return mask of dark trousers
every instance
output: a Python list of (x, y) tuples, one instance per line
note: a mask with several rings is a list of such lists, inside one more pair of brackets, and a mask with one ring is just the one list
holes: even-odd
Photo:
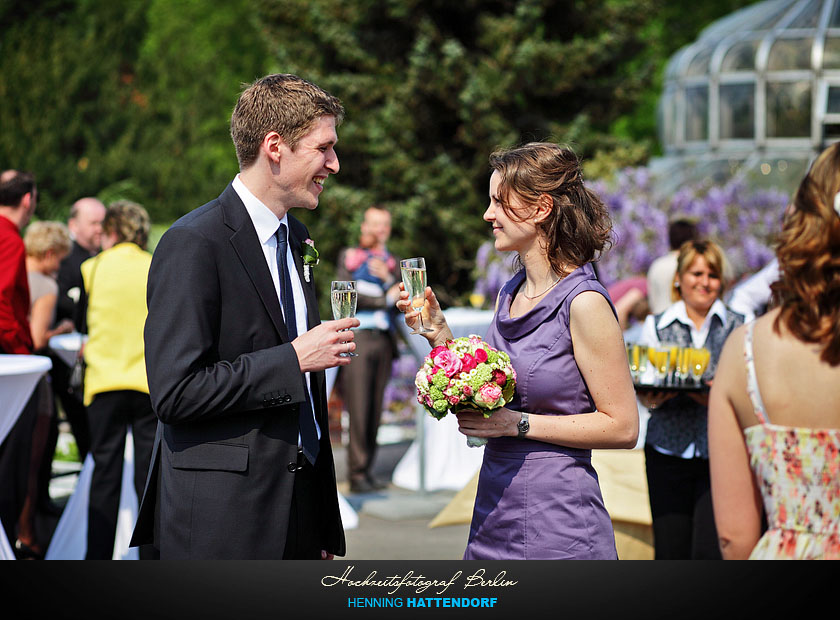
[(21, 412), (16, 422), (3, 442), (0, 446), (0, 519), (5, 530), (8, 540), (13, 544), (17, 537), (17, 525), (27, 496), (32, 442), (36, 419), (38, 414), (39, 392), (37, 387)]
[(53, 363), (50, 373), (56, 404), (50, 424), (49, 434), (42, 459), (38, 482), (38, 502), (40, 506), (46, 506), (51, 500), (49, 493), (49, 487), (52, 475), (52, 462), (54, 457), (59, 431), (58, 408), (56, 403), (60, 403), (75, 439), (78, 450), (80, 462), (83, 462), (90, 448), (90, 434), (86, 410), (78, 395), (71, 393), (68, 389), (68, 382), (70, 367), (65, 364), (58, 355), (51, 353), (50, 357)]
[(652, 518), (655, 559), (721, 559), (711, 500), (709, 460), (700, 458), (686, 459), (662, 454), (646, 444), (645, 448), (646, 470)]
[(393, 344), (387, 332), (376, 330), (363, 329), (356, 331), (355, 338), (357, 358), (349, 365), (341, 368), (341, 387), (343, 399), (349, 415), (348, 474), (350, 479), (358, 481), (370, 476), (377, 446), (377, 434), (380, 423), (385, 389), (392, 374)]
[(297, 460), (299, 469), (295, 474), (295, 479), (285, 548), (283, 556), (283, 560), (321, 560), (320, 552), (325, 546), (320, 542), (322, 529), (320, 516), (324, 513), (319, 509), (318, 488), (314, 467), (307, 461), (300, 451)]
[(53, 362), (51, 373), (53, 389), (57, 399), (61, 404), (77, 444), (80, 460), (83, 462), (90, 448), (90, 432), (86, 409), (81, 400), (81, 394), (76, 394), (70, 391), (68, 383), (71, 370), (58, 355), (54, 354), (50, 356)]
[[(141, 392), (128, 390), (98, 393), (87, 408), (91, 434), (91, 451), (94, 461), (94, 468), (91, 481), (88, 516), (88, 539), (86, 559), (99, 559), (108, 560), (112, 558), (118, 516), (127, 426), (131, 426), (134, 443), (134, 484), (138, 499), (142, 497), (149, 468), (157, 423), (151, 404), (149, 395)], [(154, 559), (153, 550), (148, 546), (143, 546), (139, 548), (140, 559)]]

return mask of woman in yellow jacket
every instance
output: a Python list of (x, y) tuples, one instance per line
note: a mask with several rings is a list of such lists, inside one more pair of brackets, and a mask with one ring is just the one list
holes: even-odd
[[(142, 496), (150, 461), (157, 422), (151, 404), (146, 376), (143, 333), (146, 316), (146, 285), (151, 256), (146, 250), (151, 221), (145, 209), (136, 203), (120, 200), (108, 207), (103, 223), (102, 252), (81, 265), (87, 299), (87, 320), (89, 339), (83, 352), (87, 365), (84, 386), (84, 402), (87, 407), (91, 433), (91, 451), (95, 465), (92, 477), (89, 501), (87, 559), (111, 559), (115, 540), (127, 427), (131, 427), (134, 443), (134, 483), (138, 498)], [(141, 559), (154, 557), (154, 550), (140, 548)]]

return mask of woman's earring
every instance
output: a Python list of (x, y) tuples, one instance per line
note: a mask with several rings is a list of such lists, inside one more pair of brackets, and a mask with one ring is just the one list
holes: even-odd
[(675, 288), (679, 288), (680, 286), (680, 285), (679, 281), (675, 281), (674, 286)]

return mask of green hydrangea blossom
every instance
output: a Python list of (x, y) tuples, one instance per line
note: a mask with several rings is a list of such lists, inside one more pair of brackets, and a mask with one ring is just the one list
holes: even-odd
[(446, 375), (443, 370), (439, 370), (432, 378), (432, 385), (442, 390), (448, 385), (449, 379)]
[(492, 370), (490, 366), (480, 366), (470, 372), (468, 380), (470, 387), (476, 392), (486, 383), (492, 379)]

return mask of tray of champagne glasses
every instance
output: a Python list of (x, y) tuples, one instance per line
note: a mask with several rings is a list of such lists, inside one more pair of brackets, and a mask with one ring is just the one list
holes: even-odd
[(709, 350), (704, 348), (684, 347), (671, 343), (662, 343), (652, 346), (638, 344), (627, 344), (628, 360), (635, 390), (640, 391), (683, 392), (707, 392), (710, 386), (703, 381), (702, 377), (708, 366), (711, 356)]
[(649, 391), (674, 392), (694, 392), (701, 393), (708, 392), (710, 388), (709, 384), (701, 383), (699, 386), (692, 381), (673, 384), (668, 383), (662, 384), (658, 384), (634, 383), (635, 390), (640, 392)]

